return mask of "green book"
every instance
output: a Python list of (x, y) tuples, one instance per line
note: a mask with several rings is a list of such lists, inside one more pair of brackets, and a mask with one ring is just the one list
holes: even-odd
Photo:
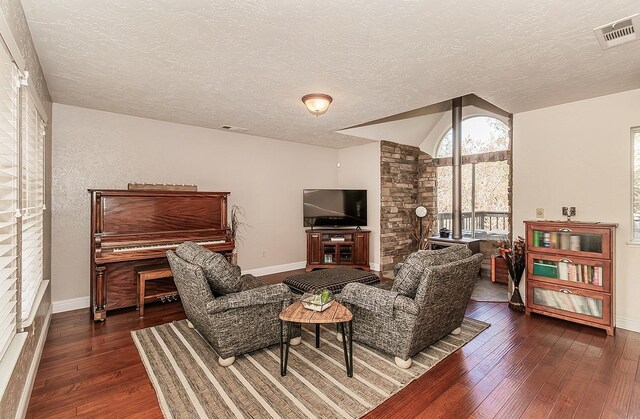
[(540, 231), (536, 230), (534, 230), (533, 233), (533, 243), (534, 247), (540, 247)]
[(533, 271), (534, 275), (547, 277), (550, 278), (558, 278), (557, 266), (541, 263), (533, 263)]

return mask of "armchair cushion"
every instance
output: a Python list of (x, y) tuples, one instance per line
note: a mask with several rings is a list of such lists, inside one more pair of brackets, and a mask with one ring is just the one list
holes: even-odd
[(266, 286), (268, 284), (251, 274), (245, 274), (240, 277), (241, 287), (240, 292), (245, 291)]
[(193, 264), (198, 266), (202, 269), (209, 284), (213, 292), (218, 295), (224, 295), (240, 291), (242, 284), (240, 277), (240, 268), (230, 264), (224, 256), (218, 253), (213, 252), (193, 242), (185, 242), (178, 246), (175, 253), (181, 258)]
[(400, 268), (393, 284), (392, 290), (400, 294), (410, 298), (414, 298), (424, 270), (428, 267), (449, 263), (469, 257), (472, 253), (465, 245), (455, 245), (443, 249), (433, 250), (424, 250), (415, 252), (409, 255)]
[(284, 306), (289, 304), (291, 300), (291, 293), (288, 287), (283, 284), (275, 284), (227, 295), (215, 299), (207, 303), (206, 310), (210, 315), (233, 309), (250, 307), (276, 303), (280, 303)]
[(394, 309), (403, 311), (410, 314), (417, 315), (418, 309), (413, 300), (398, 294), (397, 292), (385, 290), (380, 288), (358, 283), (349, 283), (343, 290), (339, 298), (342, 303), (350, 304), (370, 311), (378, 315), (392, 317)]

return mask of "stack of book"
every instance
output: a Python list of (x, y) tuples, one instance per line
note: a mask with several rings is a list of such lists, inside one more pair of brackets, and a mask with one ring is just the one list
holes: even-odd
[(571, 263), (562, 261), (558, 262), (539, 260), (535, 260), (533, 266), (533, 271), (534, 275), (563, 280), (599, 286), (602, 286), (603, 276), (603, 272), (602, 267)]
[(547, 231), (533, 230), (533, 247), (556, 249), (599, 253), (603, 250), (601, 246), (602, 240), (601, 236), (590, 234), (572, 234), (569, 232), (561, 232), (557, 231), (551, 232)]

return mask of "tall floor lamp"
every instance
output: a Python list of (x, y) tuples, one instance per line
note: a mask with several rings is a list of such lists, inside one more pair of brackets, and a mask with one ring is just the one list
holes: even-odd
[(420, 232), (419, 238), (420, 242), (418, 246), (418, 250), (422, 249), (423, 233), (423, 218), (427, 215), (427, 211), (426, 207), (422, 206), (418, 206), (415, 210), (415, 213), (419, 220), (419, 234)]

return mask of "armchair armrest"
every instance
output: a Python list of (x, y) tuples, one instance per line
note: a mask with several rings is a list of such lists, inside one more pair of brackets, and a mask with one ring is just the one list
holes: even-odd
[(245, 274), (240, 277), (241, 287), (240, 292), (258, 288), (266, 286), (268, 284), (262, 281), (251, 274)]
[(276, 284), (249, 290), (231, 294), (217, 298), (206, 304), (206, 309), (209, 314), (214, 314), (233, 309), (269, 304), (275, 303), (290, 302), (291, 298), (291, 293), (288, 287), (283, 284)]
[(394, 266), (393, 271), (394, 277), (397, 276), (401, 268), (404, 264), (404, 262), (399, 262)]
[(418, 315), (418, 309), (414, 301), (393, 291), (390, 291), (367, 285), (358, 283), (349, 283), (343, 290), (340, 297), (340, 302), (354, 305), (371, 311), (376, 314), (389, 316), (393, 314), (394, 309), (402, 311), (414, 315)]

